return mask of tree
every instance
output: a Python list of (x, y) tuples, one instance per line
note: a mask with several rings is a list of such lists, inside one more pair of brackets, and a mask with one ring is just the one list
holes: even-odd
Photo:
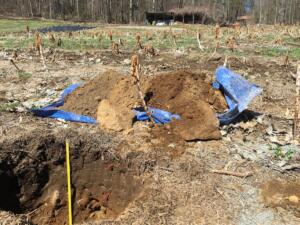
[[(200, 6), (210, 10), (210, 15), (215, 21), (219, 19), (230, 22), (236, 21), (237, 17), (247, 14), (255, 16), (256, 21), (260, 23), (276, 23), (280, 22), (293, 24), (300, 21), (300, 0), (8, 0), (0, 0), (0, 12), (2, 16), (17, 16), (28, 17), (41, 16), (54, 19), (63, 18), (72, 20), (74, 18), (94, 21), (98, 20), (110, 23), (142, 23), (145, 19), (145, 11), (151, 11), (155, 12), (160, 11), (168, 11), (175, 8), (192, 7)], [(253, 10), (249, 14), (249, 4)], [(192, 21), (195, 22), (195, 15), (192, 15)]]
[(133, 23), (134, 9), (133, 4), (133, 0), (130, 0), (129, 14), (130, 12), (129, 19), (131, 25)]

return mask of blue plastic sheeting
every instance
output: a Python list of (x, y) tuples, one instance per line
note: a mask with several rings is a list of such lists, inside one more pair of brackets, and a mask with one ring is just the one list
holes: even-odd
[[(90, 123), (94, 124), (98, 122), (93, 118), (87, 116), (81, 115), (76, 114), (71, 112), (67, 112), (56, 108), (64, 105), (64, 98), (70, 93), (80, 86), (79, 84), (73, 84), (65, 89), (61, 94), (61, 98), (57, 101), (47, 106), (40, 109), (31, 109), (31, 110), (36, 116), (52, 118), (58, 119), (62, 119), (68, 121), (77, 122)], [(180, 119), (180, 116), (172, 114), (168, 112), (154, 108), (149, 108), (152, 116), (155, 122), (158, 123), (163, 124), (168, 123), (172, 121), (172, 119)], [(134, 111), (136, 115), (137, 120), (140, 121), (144, 121), (149, 120), (149, 118), (146, 112), (141, 109), (135, 109)]]
[[(149, 106), (149, 110), (152, 117), (155, 122), (155, 123), (162, 124), (170, 123), (173, 119), (179, 120), (180, 118), (180, 116), (169, 112), (154, 108), (150, 107)], [(134, 111), (136, 115), (136, 119), (139, 121), (145, 121), (149, 120), (149, 117), (146, 112), (142, 109), (135, 109)]]
[(38, 29), (37, 30), (37, 31), (42, 33), (53, 32), (73, 32), (83, 30), (96, 28), (97, 27), (87, 26), (71, 25), (62, 25), (60, 26), (54, 26)]
[(232, 122), (236, 118), (240, 115), (240, 113), (247, 109), (248, 104), (253, 100), (253, 98), (261, 94), (263, 90), (256, 85), (249, 82), (240, 75), (233, 72), (225, 67), (219, 67), (216, 71), (216, 81), (213, 83), (213, 87), (222, 91), (225, 96), (229, 109), (228, 111), (222, 114), (218, 114), (218, 118), (221, 124), (228, 124)]
[(67, 120), (65, 121), (80, 122), (94, 124), (98, 122), (93, 118), (87, 116), (81, 115), (76, 114), (71, 112), (67, 112), (56, 108), (64, 105), (64, 98), (70, 93), (80, 86), (79, 84), (73, 84), (64, 90), (61, 95), (61, 98), (57, 101), (45, 107), (38, 109), (31, 109), (31, 110), (36, 116), (53, 118)]

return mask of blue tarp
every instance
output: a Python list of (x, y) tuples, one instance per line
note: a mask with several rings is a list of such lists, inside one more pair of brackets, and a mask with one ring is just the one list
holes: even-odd
[(83, 30), (96, 28), (97, 27), (87, 26), (71, 25), (61, 25), (59, 26), (54, 26), (43, 28), (37, 29), (37, 31), (42, 33), (53, 32), (73, 32)]
[[(224, 95), (228, 105), (229, 109), (228, 111), (222, 114), (218, 114), (218, 118), (221, 124), (228, 124), (232, 122), (239, 114), (245, 110), (254, 97), (262, 93), (262, 89), (255, 85), (250, 83), (241, 76), (224, 67), (219, 67), (216, 71), (216, 80), (213, 84), (213, 87), (221, 90)], [(34, 114), (41, 117), (47, 117), (52, 118), (63, 119), (67, 121), (90, 123), (94, 124), (97, 123), (96, 119), (86, 116), (64, 111), (57, 108), (64, 105), (64, 98), (78, 87), (79, 87), (79, 84), (73, 84), (67, 88), (62, 92), (61, 97), (58, 101), (40, 109), (30, 109)], [(155, 122), (158, 123), (163, 124), (171, 122), (174, 119), (180, 119), (180, 116), (173, 114), (169, 112), (154, 108), (150, 107), (150, 112)], [(149, 120), (147, 113), (141, 109), (135, 109), (136, 119), (139, 121), (144, 121)]]
[(229, 124), (245, 110), (250, 102), (254, 99), (253, 98), (261, 94), (263, 90), (259, 87), (249, 82), (244, 78), (240, 75), (233, 72), (225, 67), (219, 67), (216, 71), (216, 80), (213, 84), (213, 88), (220, 89), (224, 95), (228, 105), (229, 109), (228, 111), (222, 114), (218, 114), (218, 118), (221, 124)]
[[(36, 116), (43, 117), (47, 117), (51, 118), (62, 119), (67, 121), (78, 122), (89, 123), (93, 124), (97, 123), (96, 119), (86, 116), (64, 111), (57, 108), (64, 105), (64, 98), (70, 93), (80, 86), (79, 84), (73, 84), (65, 89), (61, 94), (61, 98), (57, 101), (45, 107), (38, 109), (31, 109), (31, 110)], [(158, 123), (163, 124), (171, 122), (172, 119), (180, 119), (180, 116), (172, 114), (168, 112), (154, 108), (150, 108), (150, 111), (153, 118), (156, 123)], [(141, 110), (142, 109), (135, 109), (134, 112), (136, 113), (136, 117), (138, 121), (144, 121), (149, 120), (149, 118), (146, 112)]]
[[(169, 112), (154, 108), (150, 107), (149, 106), (149, 110), (152, 117), (155, 122), (155, 123), (162, 124), (170, 123), (173, 119), (179, 120), (180, 118), (180, 116), (175, 114), (169, 113)], [(145, 121), (149, 120), (149, 117), (146, 112), (142, 109), (135, 109), (134, 112), (135, 110), (136, 117), (138, 121)]]
[(56, 108), (64, 105), (64, 98), (70, 93), (80, 86), (79, 84), (73, 84), (64, 90), (61, 95), (61, 98), (57, 101), (47, 106), (40, 109), (31, 109), (31, 110), (36, 116), (54, 118), (59, 119), (63, 119), (67, 121), (77, 122), (90, 123), (95, 124), (97, 121), (93, 118), (87, 116), (81, 115), (76, 114), (71, 112), (67, 112)]

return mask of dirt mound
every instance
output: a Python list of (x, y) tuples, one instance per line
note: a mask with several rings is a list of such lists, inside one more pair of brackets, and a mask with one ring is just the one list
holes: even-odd
[[(194, 73), (186, 71), (176, 71), (178, 72), (160, 74), (151, 79), (144, 77), (142, 79), (145, 98), (149, 106), (159, 108), (180, 115), (182, 120), (172, 122), (173, 131), (180, 135), (184, 140), (202, 140), (219, 139), (221, 136), (218, 128), (219, 126), (218, 120), (214, 113), (224, 111), (227, 107), (225, 100), (221, 92), (212, 88), (211, 83), (212, 77), (204, 73)], [(102, 127), (118, 131), (129, 129), (132, 125), (134, 117), (131, 109), (141, 105), (137, 90), (132, 78), (128, 76), (124, 76), (111, 71), (95, 78), (68, 96), (65, 104), (62, 109), (97, 118)]]
[(87, 83), (81, 87), (77, 88), (77, 89), (65, 98), (65, 104), (60, 109), (80, 114), (90, 116), (96, 118), (96, 113), (99, 102), (104, 99), (107, 99), (111, 90), (113, 89), (120, 79), (122, 79), (122, 75), (117, 73), (113, 71), (108, 71), (96, 77), (91, 80)]
[(206, 74), (198, 74), (185, 71), (178, 71), (174, 73), (162, 74), (157, 76), (148, 83), (148, 87), (145, 95), (148, 96), (148, 104), (153, 107), (159, 108), (180, 115), (182, 119), (178, 121), (174, 121), (171, 125), (174, 132), (180, 135), (184, 140), (194, 140), (198, 139), (202, 140), (219, 139), (221, 136), (218, 127), (219, 127), (219, 123), (215, 115), (215, 111), (219, 112), (223, 111), (227, 108), (225, 100), (220, 91), (213, 89), (211, 85), (211, 77)]
[(172, 73), (166, 73), (158, 75), (148, 82), (147, 86), (146, 95), (149, 98), (148, 103), (151, 106), (167, 110), (174, 113), (178, 113), (182, 111), (182, 104), (186, 102), (191, 102), (200, 100), (210, 105), (218, 112), (224, 111), (227, 107), (225, 100), (221, 92), (212, 88), (211, 84), (212, 80), (211, 76), (205, 73), (194, 73), (187, 71), (179, 71)]

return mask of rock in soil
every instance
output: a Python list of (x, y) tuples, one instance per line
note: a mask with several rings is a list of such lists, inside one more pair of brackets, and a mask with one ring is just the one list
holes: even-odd
[(97, 120), (101, 128), (117, 131), (127, 130), (131, 128), (132, 126), (133, 120), (135, 116), (134, 112), (128, 108), (119, 106), (118, 105), (114, 105), (108, 100), (106, 99), (101, 101), (98, 107), (97, 114)]

